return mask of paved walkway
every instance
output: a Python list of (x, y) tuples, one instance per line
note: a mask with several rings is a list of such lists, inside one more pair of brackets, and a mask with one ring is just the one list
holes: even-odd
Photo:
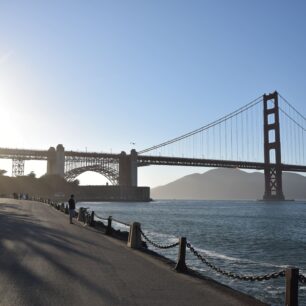
[(0, 305), (32, 305), (66, 305), (114, 305), (135, 306), (158, 305), (177, 306), (184, 305), (188, 306), (199, 305), (263, 305), (253, 299), (213, 282), (200, 280), (172, 271), (167, 265), (147, 254), (127, 248), (123, 243), (108, 237), (103, 234), (84, 227), (79, 223), (69, 225), (68, 216), (44, 204), (36, 202), (0, 199)]

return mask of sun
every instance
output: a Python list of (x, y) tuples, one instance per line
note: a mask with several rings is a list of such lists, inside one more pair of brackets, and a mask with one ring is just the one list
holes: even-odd
[(13, 128), (12, 125), (12, 124), (10, 112), (8, 111), (1, 105), (0, 108), (0, 134), (1, 132), (0, 146), (2, 146), (9, 143), (10, 138), (11, 140), (12, 134), (11, 132)]
[(0, 74), (0, 147), (12, 147), (20, 137), (17, 132), (20, 125), (18, 118), (20, 119), (19, 103), (16, 102), (18, 98), (18, 90), (16, 84), (11, 80), (9, 76), (5, 78), (5, 69), (2, 69), (4, 65), (0, 65), (1, 69)]

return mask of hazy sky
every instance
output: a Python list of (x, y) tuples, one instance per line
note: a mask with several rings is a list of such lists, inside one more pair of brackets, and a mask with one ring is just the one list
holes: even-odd
[[(128, 151), (133, 147), (130, 143), (134, 141), (136, 150), (144, 149), (204, 125), (234, 110), (266, 92), (277, 90), (291, 102), (301, 113), (306, 114), (306, 2), (278, 0), (238, 1), (181, 1), (177, 0), (107, 1), (29, 1), (0, 0), (0, 147), (19, 147), (43, 149), (62, 143), (67, 150), (80, 150), (112, 152)], [(168, 182), (184, 174), (206, 169), (154, 167), (150, 166), (139, 171), (139, 184), (154, 186)], [(40, 176), (46, 170), (43, 163), (27, 163), (27, 171), (34, 169)], [(99, 176), (83, 175), (83, 180), (89, 183), (96, 181)], [(0, 167), (10, 169), (11, 163), (1, 161)]]

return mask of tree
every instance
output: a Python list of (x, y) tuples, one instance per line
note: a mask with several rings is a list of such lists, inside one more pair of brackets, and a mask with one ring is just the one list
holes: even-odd
[(36, 175), (34, 171), (31, 171), (28, 175), (28, 177), (35, 178), (36, 178)]
[(6, 172), (7, 174), (7, 171), (2, 169), (0, 169), (0, 176), (3, 176)]

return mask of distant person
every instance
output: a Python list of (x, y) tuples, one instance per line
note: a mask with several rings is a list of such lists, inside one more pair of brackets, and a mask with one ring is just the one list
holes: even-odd
[(73, 224), (72, 220), (75, 214), (75, 204), (74, 195), (72, 194), (68, 202), (69, 206), (69, 212), (70, 224)]

